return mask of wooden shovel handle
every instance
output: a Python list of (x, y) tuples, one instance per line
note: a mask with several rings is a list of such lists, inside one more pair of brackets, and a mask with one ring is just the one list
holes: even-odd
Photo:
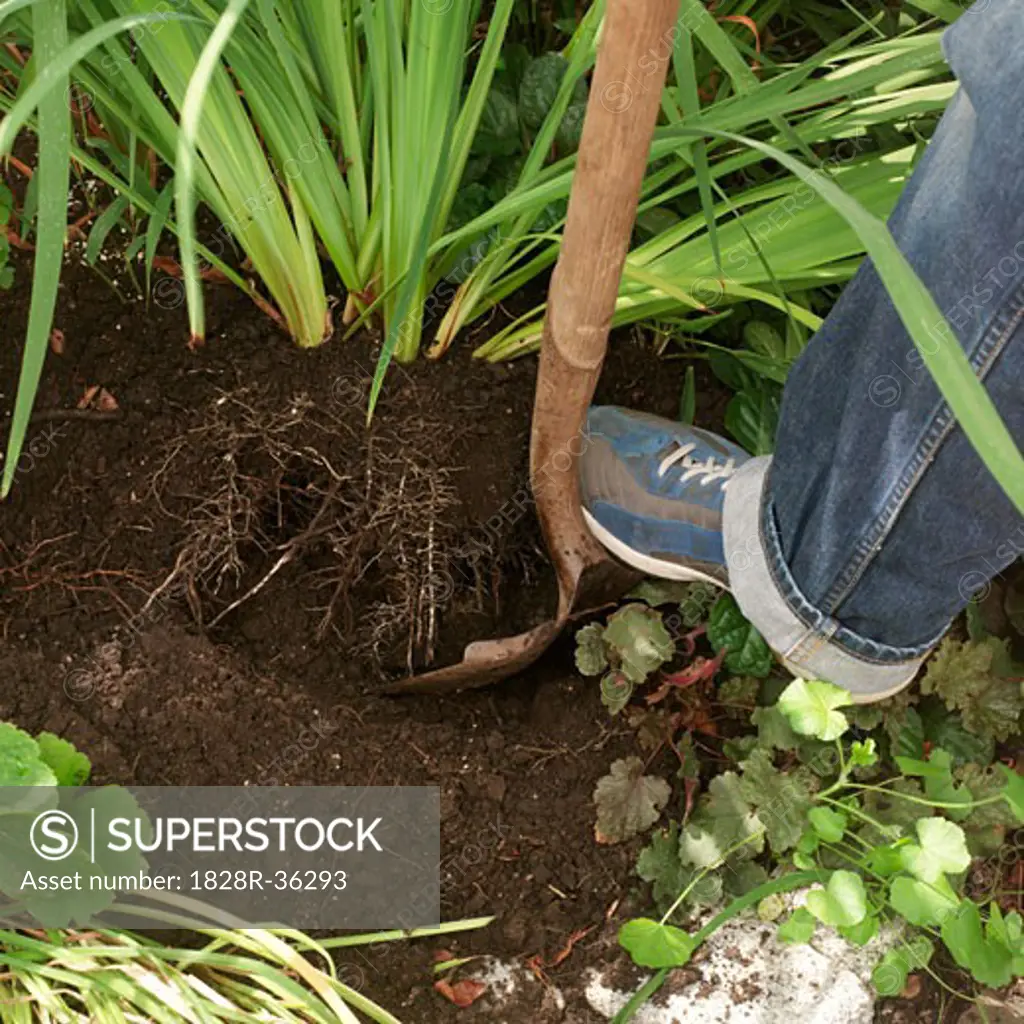
[(600, 606), (621, 596), (637, 577), (609, 559), (587, 530), (581, 516), (575, 462), (585, 446), (584, 421), (604, 357), (622, 271), (629, 244), (667, 68), (673, 48), (678, 0), (609, 0), (581, 142), (562, 249), (550, 287), (531, 434), (531, 479), (538, 512), (558, 577), (559, 603), (556, 617), (521, 635), (470, 644), (461, 663), (390, 685), (384, 693), (442, 693), (490, 684), (520, 671), (537, 660), (567, 624), (573, 611)]
[(571, 192), (562, 247), (549, 289), (531, 434), (531, 476), (540, 522), (559, 577), (562, 616), (577, 602), (579, 581), (585, 570), (607, 559), (587, 529), (581, 517), (576, 462), (587, 442), (584, 432), (585, 418), (603, 362), (623, 268), (629, 246), (667, 70), (676, 39), (678, 0), (609, 0)]

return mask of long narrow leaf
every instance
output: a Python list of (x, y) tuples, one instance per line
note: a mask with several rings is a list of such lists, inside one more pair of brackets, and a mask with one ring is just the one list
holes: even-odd
[[(1022, 514), (1024, 510), (1024, 459), (935, 301), (896, 244), (884, 222), (868, 212), (826, 176), (810, 169), (791, 156), (769, 145), (728, 133), (720, 133), (725, 137), (752, 147), (780, 163), (812, 188), (831, 206), (845, 218), (861, 239), (907, 331), (959, 423), (981, 459)], [(934, 347), (935, 332), (938, 327), (946, 328), (941, 343)]]
[[(66, 99), (68, 79), (66, 71), (52, 74), (51, 88), (44, 90), (39, 110), (38, 205), (37, 240), (28, 327), (0, 492), (0, 498), (7, 496), (13, 483), (40, 379), (55, 311), (64, 247), (69, 176), (70, 114)], [(45, 74), (67, 44), (67, 23), (66, 0), (47, 0), (32, 9), (36, 54)]]
[(184, 97), (176, 158), (177, 171), (175, 197), (178, 219), (183, 270), (193, 343), (202, 340), (205, 334), (204, 305), (198, 267), (194, 215), (194, 195), (196, 144), (206, 94), (223, 52), (249, 0), (230, 0), (202, 52)]

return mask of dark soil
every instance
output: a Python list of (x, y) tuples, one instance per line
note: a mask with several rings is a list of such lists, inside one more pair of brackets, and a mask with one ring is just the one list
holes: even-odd
[[(635, 752), (632, 736), (612, 725), (593, 688), (574, 675), (567, 642), (531, 674), (491, 689), (448, 698), (387, 699), (374, 694), (383, 679), (426, 664), (456, 660), (467, 641), (515, 632), (548, 616), (554, 607), (554, 586), (526, 492), (528, 427), (536, 362), (491, 366), (469, 359), (472, 339), (464, 339), (444, 362), (393, 370), (371, 431), (364, 429), (365, 392), (377, 354), (370, 334), (300, 352), (244, 297), (229, 287), (208, 288), (208, 342), (192, 353), (178, 283), (162, 277), (152, 302), (121, 302), (97, 274), (70, 257), (61, 288), (57, 321), (64, 354), (49, 354), (13, 496), (0, 507), (0, 719), (65, 735), (92, 758), (95, 781), (142, 785), (317, 784), (439, 785), (442, 793), (444, 917), (497, 914), (493, 927), (443, 942), (452, 953), (552, 960), (579, 929), (593, 929), (549, 975), (567, 993), (586, 967), (610, 955), (634, 885), (635, 847), (598, 847), (593, 838), (592, 788), (613, 759)], [(457, 1011), (432, 990), (431, 961), (441, 942), (424, 942), (346, 958), (349, 976), (406, 1021), (494, 1019), (484, 998), (471, 1011)], [(677, 411), (684, 363), (659, 359), (641, 339), (624, 336), (614, 344), (598, 398), (672, 415)], [(16, 289), (3, 297), (0, 406), (12, 408), (27, 314), (31, 265), (18, 256)], [(120, 419), (62, 418), (96, 385), (116, 400)], [(563, 1020), (539, 983), (535, 1008), (520, 1019)], [(567, 1020), (586, 1021), (586, 1013), (572, 1003)]]

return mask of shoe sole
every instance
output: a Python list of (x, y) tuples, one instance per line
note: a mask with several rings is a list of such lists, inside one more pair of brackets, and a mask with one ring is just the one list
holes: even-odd
[(584, 520), (590, 530), (601, 544), (620, 560), (649, 576), (683, 582), (706, 582), (722, 590), (730, 589), (721, 580), (700, 571), (677, 563), (665, 561), (644, 554), (630, 547), (601, 525), (586, 508), (581, 506)]

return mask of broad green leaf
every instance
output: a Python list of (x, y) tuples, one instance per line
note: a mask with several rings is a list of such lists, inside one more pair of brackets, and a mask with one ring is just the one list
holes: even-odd
[(868, 855), (867, 862), (868, 868), (874, 873), (883, 877), (890, 877), (903, 870), (903, 862), (899, 848), (889, 845), (874, 846)]
[(619, 942), (638, 966), (654, 968), (671, 968), (683, 966), (688, 962), (696, 947), (696, 943), (690, 935), (678, 928), (646, 918), (638, 918), (625, 923), (619, 931)]
[(660, 778), (644, 775), (644, 763), (638, 756), (614, 761), (610, 773), (598, 781), (593, 797), (597, 808), (596, 838), (599, 843), (616, 843), (624, 841), (644, 831), (656, 822), (669, 799), (671, 791), (667, 782)]
[(811, 736), (823, 741), (836, 740), (847, 731), (848, 723), (844, 715), (835, 709), (850, 705), (852, 701), (849, 693), (827, 682), (794, 679), (780, 697), (777, 705), (786, 716), (794, 730), (803, 735)]
[(867, 900), (865, 888), (860, 876), (851, 871), (839, 870), (833, 872), (825, 888), (812, 890), (807, 894), (806, 903), (808, 910), (822, 922), (833, 927), (858, 925), (867, 914)]
[[(532, 132), (540, 128), (554, 104), (563, 78), (570, 65), (567, 59), (556, 53), (546, 53), (532, 60), (525, 68), (519, 90), (519, 113), (522, 123)], [(581, 78), (575, 84), (570, 105), (586, 105), (588, 93), (585, 79)]]
[[(967, 763), (988, 764), (994, 759), (994, 742), (991, 736), (980, 736), (965, 729), (961, 715), (948, 709), (943, 702), (935, 697), (926, 697), (919, 704), (917, 710), (919, 714), (923, 738), (933, 747), (938, 747), (948, 752), (955, 768)], [(923, 753), (911, 756), (923, 757)]]
[[(508, 157), (519, 152), (522, 147), (517, 104), (502, 87), (494, 84), (488, 93), (481, 113), (478, 130), (473, 140), (472, 153), (500, 157)], [(448, 230), (454, 230), (468, 222), (470, 217), (460, 222), (450, 226)]]
[(918, 801), (925, 799), (923, 790), (918, 780), (899, 777), (881, 792), (868, 792), (864, 794), (864, 809), (870, 817), (882, 825), (882, 833), (874, 825), (865, 825), (857, 832), (872, 845), (884, 844), (914, 833), (914, 827), (919, 819), (928, 814), (928, 807), (900, 798), (897, 794), (915, 797)]
[(929, 662), (920, 688), (924, 694), (937, 693), (951, 710), (960, 710), (965, 727), (977, 736), (1003, 741), (1018, 731), (1024, 703), (1019, 679), (1005, 676), (999, 670), (1009, 661), (1007, 641), (990, 636), (981, 641), (959, 641), (947, 636)]
[(785, 342), (781, 334), (769, 323), (759, 320), (750, 320), (743, 327), (743, 340), (752, 350), (768, 358), (782, 362), (786, 362), (786, 349)]
[(37, 738), (40, 758), (51, 770), (56, 778), (57, 784), (61, 786), (85, 786), (91, 773), (91, 764), (88, 758), (80, 752), (69, 742), (49, 732), (41, 732)]
[(776, 934), (779, 941), (788, 944), (804, 944), (809, 941), (817, 927), (817, 921), (813, 914), (805, 907), (798, 907), (778, 928)]
[(879, 926), (879, 917), (869, 913), (861, 922), (855, 925), (838, 927), (838, 932), (851, 943), (858, 946), (864, 946), (878, 934)]
[(976, 857), (994, 856), (999, 853), (1008, 832), (1022, 823), (1005, 797), (1006, 778), (1001, 770), (1004, 766), (989, 766), (982, 768), (975, 764), (968, 764), (956, 770), (955, 778), (969, 789), (976, 801), (983, 801), (995, 796), (1004, 795), (1004, 800), (984, 804), (973, 809), (961, 825), (967, 836), (969, 851)]
[(713, 868), (721, 864), (729, 848), (721, 843), (713, 833), (697, 825), (690, 823), (684, 830), (681, 836), (679, 850), (680, 858), (684, 864), (690, 864), (699, 869)]
[(598, 623), (592, 623), (577, 630), (576, 635), (575, 663), (579, 672), (586, 676), (593, 676), (600, 675), (608, 666), (604, 642), (604, 627)]
[(827, 807), (819, 806), (813, 808), (808, 812), (807, 817), (816, 834), (823, 840), (830, 843), (838, 843), (842, 838), (847, 828), (848, 820), (846, 816), (839, 812)]
[(726, 429), (739, 444), (753, 455), (767, 455), (773, 452), (781, 408), (780, 398), (777, 390), (763, 385), (753, 389), (744, 389), (734, 395), (727, 406), (724, 419)]
[(965, 833), (960, 827), (943, 818), (931, 817), (920, 819), (915, 825), (920, 844), (909, 844), (901, 849), (901, 857), (906, 870), (923, 882), (935, 884), (941, 882), (946, 874), (955, 873), (966, 870), (970, 866), (971, 858), (967, 847)]
[(852, 726), (865, 731), (870, 731), (882, 724), (885, 714), (884, 707), (876, 703), (870, 704), (853, 705), (846, 714)]
[[(555, 139), (555, 144), (558, 156), (563, 157), (575, 153), (578, 149), (581, 141), (587, 106), (585, 102), (571, 104), (568, 108), (559, 125)], [(581, 79), (585, 91), (586, 82)]]
[(27, 786), (57, 786), (57, 778), (41, 756), (39, 745), (30, 735), (11, 724), (0, 722), (0, 787)]
[(739, 792), (756, 810), (758, 818), (766, 831), (773, 852), (778, 855), (794, 847), (801, 837), (812, 798), (806, 769), (797, 769), (785, 774), (775, 769), (770, 754), (762, 748), (756, 748), (742, 765), (743, 773)]
[(680, 860), (679, 845), (679, 825), (673, 821), (667, 829), (654, 831), (649, 843), (641, 852), (637, 860), (636, 870), (639, 877), (652, 885), (652, 895), (655, 905), (663, 909), (670, 905), (686, 886), (688, 873)]
[(794, 731), (787, 717), (776, 704), (768, 707), (759, 707), (755, 709), (750, 719), (758, 729), (758, 744), (766, 748), (783, 751), (792, 751), (797, 749), (801, 738)]
[[(1001, 939), (992, 934), (992, 927), (983, 931), (981, 915), (978, 906), (968, 899), (964, 899), (956, 911), (945, 916), (941, 926), (942, 939), (958, 964), (969, 971), (978, 982), (992, 988), (1001, 988), (1009, 984), (1013, 977), (1013, 953)], [(999, 908), (993, 904), (996, 914)]]
[(915, 707), (907, 706), (890, 713), (886, 721), (886, 730), (892, 742), (891, 749), (893, 756), (903, 756), (922, 761), (925, 756), (925, 739), (923, 722), (919, 712)]
[(737, 675), (748, 675), (763, 678), (769, 674), (774, 664), (774, 656), (757, 630), (746, 620), (734, 598), (728, 594), (723, 594), (717, 601), (711, 611), (707, 626), (707, 637), (716, 653), (726, 649), (724, 665), (729, 671)]
[[(953, 780), (951, 757), (945, 750), (935, 749), (927, 762), (899, 756), (894, 759), (905, 776), (923, 777), (926, 797), (943, 805), (966, 805), (972, 802), (972, 793), (966, 786), (956, 785)], [(970, 816), (971, 810), (965, 806), (960, 808), (943, 806), (942, 814), (958, 822)]]
[(748, 859), (763, 850), (764, 828), (754, 809), (744, 797), (739, 777), (734, 772), (725, 772), (714, 777), (709, 784), (707, 792), (702, 796), (680, 840), (680, 856), (686, 862), (698, 867), (704, 867), (721, 862), (727, 851), (739, 844), (743, 844), (734, 856), (739, 859)]
[(649, 674), (671, 659), (675, 652), (673, 640), (664, 625), (661, 614), (653, 609), (636, 603), (626, 605), (609, 617), (604, 633), (606, 648), (614, 651), (621, 671), (636, 685), (645, 683)]
[(768, 882), (768, 873), (762, 865), (754, 860), (739, 860), (735, 857), (730, 857), (719, 874), (723, 884), (723, 889), (729, 896), (736, 897), (743, 896)]
[(912, 924), (923, 927), (940, 925), (947, 915), (956, 909), (959, 904), (959, 899), (944, 875), (936, 883), (928, 883), (905, 875), (901, 875), (892, 879), (889, 892), (889, 901), (894, 910)]
[(786, 902), (780, 894), (773, 894), (761, 900), (757, 908), (757, 915), (760, 920), (767, 923), (778, 920), (786, 910)]
[(1006, 786), (1003, 792), (1004, 799), (1016, 816), (1019, 823), (1024, 824), (1024, 777), (1004, 765), (997, 766), (1006, 779)]

